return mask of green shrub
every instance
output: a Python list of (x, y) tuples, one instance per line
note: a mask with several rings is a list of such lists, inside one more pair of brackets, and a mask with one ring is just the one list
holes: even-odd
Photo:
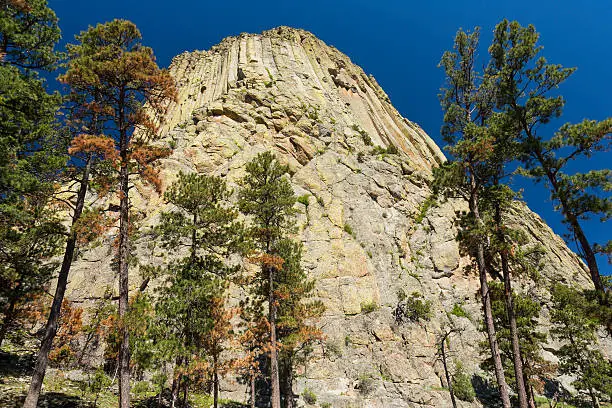
[(304, 400), (307, 404), (313, 405), (316, 403), (317, 399), (316, 395), (309, 389), (307, 388), (303, 391), (302, 396)]
[(436, 203), (436, 199), (435, 195), (431, 194), (419, 207), (419, 211), (415, 219), (416, 224), (421, 224), (427, 214), (428, 210), (433, 207)]
[(464, 317), (469, 319), (470, 317), (469, 313), (463, 309), (462, 303), (455, 303), (451, 312), (450, 313), (458, 317)]
[(146, 381), (137, 381), (132, 387), (132, 392), (135, 394), (143, 394), (147, 393), (151, 390), (150, 383)]
[(365, 155), (363, 151), (360, 151), (357, 155), (357, 160), (359, 163), (363, 163), (365, 160)]
[(398, 296), (400, 300), (394, 312), (396, 323), (413, 322), (417, 322), (422, 320), (429, 321), (432, 316), (431, 310), (432, 302), (424, 299), (423, 295), (418, 292), (414, 292), (409, 296), (402, 299), (398, 291)]
[(378, 309), (378, 307), (374, 300), (369, 302), (362, 302), (360, 306), (361, 306), (361, 312), (364, 313), (370, 313)]
[(307, 194), (303, 194), (305, 195), (299, 196), (296, 201), (308, 207), (309, 203), (309, 195)]
[(389, 154), (395, 155), (399, 154), (399, 151), (395, 145), (392, 144), (385, 148), (379, 146), (375, 146), (372, 151), (373, 156), (374, 155), (391, 155)]
[(376, 387), (375, 379), (371, 375), (367, 374), (362, 374), (358, 379), (357, 388), (361, 394), (365, 396), (370, 394), (375, 391)]
[(326, 403), (321, 403), (321, 408), (332, 408), (332, 404), (328, 402), (324, 402)]
[(456, 360), (455, 365), (455, 371), (452, 378), (452, 384), (454, 393), (457, 398), (461, 400), (469, 402), (473, 402), (475, 398), (475, 393), (474, 389), (472, 385), (470, 376), (466, 373), (461, 362)]

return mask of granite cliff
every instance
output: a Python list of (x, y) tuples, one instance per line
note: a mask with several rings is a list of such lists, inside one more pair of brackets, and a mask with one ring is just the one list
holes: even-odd
[[(306, 388), (317, 395), (317, 404), (329, 403), (336, 408), (363, 407), (450, 407), (441, 364), (436, 358), (438, 334), (451, 321), (463, 329), (449, 344), (455, 359), (461, 360), (469, 373), (481, 373), (478, 367), (481, 358), (477, 343), (485, 338), (479, 331), (481, 318), (477, 276), (464, 268), (470, 261), (459, 253), (454, 222), (455, 212), (465, 209), (465, 203), (451, 200), (430, 205), (424, 205), (431, 193), (432, 168), (446, 160), (441, 150), (419, 126), (399, 114), (377, 82), (337, 49), (329, 46), (306, 31), (282, 27), (260, 33), (227, 38), (209, 50), (181, 54), (173, 59), (170, 69), (178, 84), (179, 97), (160, 121), (162, 144), (173, 146), (173, 153), (160, 164), (163, 188), (167, 187), (180, 171), (221, 175), (232, 185), (244, 175), (244, 165), (258, 153), (269, 150), (290, 167), (291, 183), (300, 199), (299, 237), (305, 246), (303, 264), (316, 283), (316, 295), (327, 307), (319, 323), (326, 336), (322, 346), (316, 346), (307, 363), (297, 369), (295, 393), (300, 395)], [(537, 215), (518, 203), (513, 215), (532, 240), (547, 247), (541, 281), (537, 286), (529, 280), (519, 281), (517, 287), (546, 303), (549, 297), (545, 285), (557, 281), (587, 288), (590, 278), (581, 262)], [(108, 287), (115, 288), (110, 245), (102, 245), (82, 252), (74, 265), (69, 290), (71, 299), (96, 299)], [(433, 317), (429, 322), (396, 324), (393, 313), (400, 293), (420, 292), (433, 306)], [(160, 195), (148, 187), (136, 183), (131, 200), (143, 226), (154, 226), (165, 206)], [(134, 244), (142, 263), (161, 263), (166, 255), (141, 239)], [(222, 390), (223, 397), (245, 400), (247, 387), (226, 378)], [(131, 284), (135, 291), (141, 283), (138, 268), (132, 268)], [(459, 303), (469, 316), (458, 317), (449, 312)], [(363, 378), (370, 378), (367, 394), (359, 385)], [(552, 343), (543, 352), (548, 359), (555, 360), (549, 350), (556, 346)], [(547, 329), (546, 307), (542, 317), (542, 328)]]

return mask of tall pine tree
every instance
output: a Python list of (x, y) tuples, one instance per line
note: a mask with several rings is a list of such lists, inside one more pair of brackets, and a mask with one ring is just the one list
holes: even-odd
[(55, 123), (55, 115), (61, 99), (58, 94), (48, 94), (43, 81), (39, 76), (40, 72), (53, 71), (60, 56), (53, 48), (60, 37), (56, 16), (44, 0), (5, 1), (0, 4), (0, 267), (0, 311), (2, 318), (0, 329), (0, 345), (8, 331), (19, 328), (19, 315), (21, 307), (42, 291), (52, 276), (53, 268), (48, 262), (56, 253), (64, 232), (56, 216), (57, 207), (52, 205), (51, 200), (60, 169), (65, 163), (65, 142)]
[(462, 30), (457, 32), (454, 44), (454, 51), (445, 52), (440, 63), (446, 74), (447, 86), (442, 89), (441, 102), (444, 112), (444, 122), (442, 133), (454, 158), (453, 162), (446, 164), (436, 171), (437, 187), (453, 195), (457, 195), (467, 200), (470, 212), (461, 219), (462, 229), (459, 238), (463, 249), (474, 259), (480, 279), (480, 290), (483, 306), (485, 325), (496, 379), (504, 408), (510, 408), (510, 400), (494, 324), (488, 280), (490, 271), (485, 255), (485, 246), (489, 238), (488, 228), (485, 224), (485, 216), (482, 212), (482, 195), (498, 169), (490, 164), (494, 153), (495, 136), (489, 129), (488, 122), (493, 114), (495, 91), (489, 77), (480, 75), (475, 69), (479, 34), (478, 29), (471, 33), (467, 33)]
[(177, 401), (180, 388), (187, 395), (190, 378), (190, 368), (195, 364), (209, 364), (213, 376), (215, 408), (218, 401), (218, 374), (223, 371), (224, 365), (220, 358), (225, 341), (231, 332), (225, 301), (229, 277), (238, 270), (238, 266), (229, 262), (230, 256), (242, 254), (244, 246), (244, 237), (242, 225), (236, 221), (237, 213), (228, 203), (231, 192), (220, 177), (180, 173), (177, 180), (166, 191), (165, 200), (177, 209), (162, 213), (160, 225), (156, 228), (164, 247), (174, 252), (186, 252), (184, 257), (173, 261), (164, 269), (165, 285), (160, 288), (156, 309), (155, 323), (152, 328), (157, 345), (164, 350), (162, 358), (172, 358), (176, 366), (172, 388), (173, 405)]
[[(128, 275), (129, 245), (129, 204), (130, 174), (139, 173), (147, 180), (158, 185), (159, 180), (151, 163), (168, 153), (164, 150), (150, 145), (149, 141), (157, 136), (154, 119), (149, 115), (163, 113), (169, 101), (175, 98), (176, 91), (174, 81), (166, 70), (162, 70), (157, 66), (152, 49), (140, 44), (141, 34), (133, 23), (123, 20), (115, 20), (89, 29), (77, 36), (78, 43), (67, 46), (70, 58), (67, 72), (62, 76), (62, 80), (84, 96), (100, 114), (100, 120), (106, 124), (106, 135), (112, 137), (119, 157), (117, 165), (119, 172), (116, 183), (120, 202), (119, 217), (119, 230), (117, 262), (119, 275), (119, 314), (122, 319), (127, 314), (129, 295)], [(122, 324), (122, 340), (119, 358), (120, 407), (127, 408), (130, 404), (130, 376), (129, 329)]]
[(271, 408), (281, 408), (281, 399), (278, 357), (279, 346), (278, 339), (278, 312), (282, 291), (280, 280), (285, 260), (282, 258), (281, 245), (295, 228), (294, 216), (297, 210), (293, 207), (297, 199), (286, 176), (288, 168), (280, 164), (271, 152), (263, 152), (246, 165), (246, 175), (242, 181), (243, 188), (240, 192), (239, 209), (246, 215), (251, 217), (250, 234), (254, 241), (256, 252), (252, 259), (260, 265), (252, 291), (254, 297), (262, 303), (267, 301), (268, 309), (267, 318), (269, 326), (269, 338), (271, 401)]
[(589, 240), (581, 222), (599, 214), (603, 222), (612, 215), (612, 202), (609, 195), (612, 183), (612, 173), (610, 169), (592, 170), (584, 172), (572, 172), (568, 166), (575, 160), (590, 158), (595, 152), (609, 150), (612, 139), (612, 118), (601, 121), (585, 120), (578, 124), (564, 124), (554, 135), (546, 134), (546, 125), (552, 120), (561, 116), (566, 101), (554, 91), (574, 72), (576, 68), (565, 68), (560, 65), (548, 63), (541, 55), (542, 46), (538, 44), (539, 35), (533, 26), (522, 27), (518, 22), (505, 20), (496, 26), (493, 44), (490, 50), (492, 61), (491, 67), (497, 83), (497, 99), (499, 106), (509, 116), (522, 144), (523, 151), (522, 160), (526, 168), (523, 173), (545, 183), (550, 189), (551, 197), (561, 212), (580, 253), (587, 265), (595, 288), (603, 299), (604, 289), (596, 257), (596, 250), (606, 251), (607, 244), (596, 246)]

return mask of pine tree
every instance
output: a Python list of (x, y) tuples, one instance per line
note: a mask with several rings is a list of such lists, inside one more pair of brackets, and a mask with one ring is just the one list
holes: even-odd
[(554, 91), (574, 72), (576, 68), (565, 68), (560, 65), (550, 64), (540, 54), (542, 46), (538, 45), (539, 35), (533, 26), (522, 27), (518, 22), (504, 20), (496, 27), (493, 44), (490, 49), (493, 73), (496, 77), (498, 106), (506, 112), (516, 130), (523, 149), (522, 160), (525, 166), (524, 174), (534, 177), (536, 181), (546, 180), (552, 199), (557, 205), (589, 269), (594, 286), (603, 298), (604, 292), (595, 252), (597, 248), (604, 252), (608, 245), (592, 246), (580, 222), (599, 214), (604, 222), (612, 215), (612, 203), (609, 196), (612, 174), (609, 169), (595, 170), (584, 172), (571, 172), (568, 167), (575, 160), (590, 158), (595, 152), (609, 150), (612, 137), (612, 118), (601, 121), (585, 120), (578, 124), (565, 124), (551, 137), (545, 136), (545, 125), (561, 115), (566, 101)]
[[(122, 319), (128, 311), (129, 205), (130, 174), (138, 172), (147, 180), (159, 187), (159, 179), (151, 163), (167, 154), (166, 150), (149, 145), (148, 141), (155, 137), (156, 129), (154, 121), (149, 115), (163, 112), (176, 93), (174, 82), (167, 71), (158, 68), (151, 49), (140, 44), (141, 34), (133, 23), (123, 20), (115, 20), (89, 29), (77, 36), (78, 43), (67, 46), (70, 58), (67, 71), (60, 79), (84, 96), (83, 103), (88, 103), (100, 113), (99, 120), (108, 125), (106, 135), (112, 137), (119, 157), (118, 163), (119, 173), (117, 183), (120, 201), (119, 220), (119, 236), (117, 262), (119, 274), (119, 314)], [(130, 405), (129, 329), (123, 325), (121, 349), (119, 358), (120, 406), (126, 408)]]
[[(535, 406), (534, 386), (539, 387), (538, 391), (542, 391), (540, 385), (549, 377), (553, 370), (552, 366), (544, 360), (541, 354), (542, 346), (546, 343), (547, 337), (545, 333), (538, 331), (538, 319), (542, 306), (530, 296), (513, 293), (513, 303), (515, 307), (515, 312), (519, 337), (523, 367), (523, 376), (526, 388), (529, 405)], [(516, 382), (513, 361), (512, 337), (507, 316), (507, 304), (505, 300), (505, 290), (504, 285), (493, 281), (490, 286), (494, 318), (496, 325), (500, 348), (507, 377), (511, 386), (516, 386)], [(491, 369), (491, 360), (486, 360), (483, 365), (487, 369)]]
[(80, 104), (81, 96), (76, 92), (71, 92), (71, 104), (66, 122), (72, 135), (76, 135), (71, 141), (68, 150), (72, 162), (80, 165), (69, 166), (63, 173), (60, 181), (67, 186), (66, 190), (56, 191), (54, 199), (60, 201), (71, 213), (71, 227), (66, 241), (63, 259), (58, 276), (55, 291), (33, 373), (24, 407), (36, 407), (54, 339), (58, 330), (70, 270), (77, 247), (95, 239), (105, 231), (108, 221), (99, 209), (86, 207), (86, 196), (93, 186), (102, 196), (108, 189), (107, 183), (108, 171), (117, 161), (117, 155), (112, 138), (99, 135), (99, 130), (102, 125), (98, 120), (99, 115), (96, 109), (91, 110)]
[(228, 315), (229, 311), (225, 308), (225, 299), (228, 282), (227, 278), (238, 270), (238, 266), (229, 263), (228, 258), (232, 255), (242, 253), (244, 242), (241, 224), (236, 221), (237, 212), (227, 204), (231, 192), (221, 178), (211, 176), (180, 173), (177, 181), (170, 186), (165, 194), (166, 201), (178, 209), (162, 213), (160, 225), (156, 228), (165, 248), (174, 251), (187, 250), (185, 257), (172, 261), (163, 272), (167, 283), (159, 290), (153, 334), (158, 347), (162, 347), (166, 358), (171, 357), (175, 360), (175, 372), (172, 390), (174, 405), (181, 387), (186, 395), (190, 379), (188, 373), (192, 364), (207, 364), (207, 356), (213, 360), (210, 364), (215, 382), (215, 401), (218, 401), (218, 374), (226, 369), (219, 358), (224, 348), (223, 342), (231, 332)]
[(54, 266), (48, 262), (56, 253), (64, 232), (56, 215), (57, 207), (50, 204), (58, 172), (66, 162), (63, 136), (57, 129), (55, 115), (60, 103), (59, 94), (48, 94), (39, 73), (43, 71), (54, 71), (59, 54), (53, 49), (60, 36), (56, 15), (47, 6), (46, 1), (33, 0), (27, 3), (20, 1), (2, 2), (0, 10), (0, 284), (0, 311), (3, 317), (0, 329), (0, 345), (9, 329), (19, 329), (19, 310), (41, 292), (52, 276)]
[(278, 299), (278, 338), (281, 345), (279, 352), (279, 368), (281, 396), (285, 408), (294, 408), (293, 382), (295, 365), (302, 359), (306, 358), (312, 342), (322, 338), (322, 332), (312, 324), (313, 319), (321, 316), (324, 311), (324, 306), (321, 301), (311, 300), (315, 282), (308, 279), (301, 265), (302, 245), (287, 239), (282, 239), (277, 246), (278, 256), (283, 259), (283, 266), (278, 272), (276, 291)]
[(280, 245), (295, 228), (294, 216), (296, 212), (294, 205), (297, 199), (286, 176), (288, 168), (279, 163), (271, 152), (263, 152), (246, 165), (246, 175), (242, 181), (243, 188), (240, 192), (239, 205), (240, 211), (251, 218), (250, 234), (253, 238), (256, 254), (252, 259), (261, 265), (251, 292), (259, 304), (267, 302), (268, 308), (269, 339), (271, 398), (271, 408), (281, 408), (281, 400), (278, 355), (279, 346), (277, 329), (279, 304), (281, 303), (282, 286), (280, 280), (285, 260), (280, 252)]
[(457, 31), (454, 44), (454, 52), (446, 51), (439, 65), (446, 71), (447, 87), (442, 89), (441, 102), (444, 112), (444, 124), (442, 128), (442, 135), (450, 146), (449, 150), (454, 157), (454, 162), (449, 163), (436, 170), (435, 174), (438, 180), (435, 187), (450, 194), (460, 196), (468, 201), (469, 213), (461, 218), (462, 230), (459, 238), (463, 249), (474, 259), (480, 278), (480, 289), (486, 328), (495, 374), (504, 408), (510, 408), (510, 400), (499, 350), (493, 318), (490, 295), (487, 281), (490, 271), (485, 256), (485, 243), (490, 239), (481, 209), (482, 195), (499, 169), (491, 163), (494, 153), (495, 135), (487, 124), (493, 115), (495, 91), (489, 77), (480, 75), (475, 71), (476, 55), (479, 38), (478, 28), (472, 33), (467, 33), (462, 30)]
[(599, 321), (593, 318), (591, 311), (598, 306), (590, 301), (577, 290), (557, 283), (552, 289), (553, 300), (551, 310), (551, 321), (554, 325), (551, 331), (552, 335), (564, 343), (557, 353), (560, 360), (559, 370), (563, 374), (569, 374), (578, 378), (572, 383), (577, 389), (588, 392), (593, 407), (600, 407), (598, 392), (612, 398), (612, 362), (606, 359), (594, 346), (596, 342), (596, 331), (599, 325)]

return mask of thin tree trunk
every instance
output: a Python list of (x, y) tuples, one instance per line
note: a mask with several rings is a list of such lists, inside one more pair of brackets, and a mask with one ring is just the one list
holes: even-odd
[(255, 378), (255, 374), (253, 373), (251, 373), (250, 380), (250, 385), (251, 399), (250, 404), (251, 408), (255, 408), (256, 406), (256, 399), (255, 401), (256, 395)]
[(174, 370), (173, 373), (173, 380), (171, 388), (171, 400), (172, 400), (171, 404), (172, 408), (174, 408), (177, 400), (180, 387), (181, 377), (181, 375), (176, 375), (177, 370), (182, 364), (182, 358), (178, 357), (177, 357)]
[(534, 146), (538, 146), (535, 152), (535, 156), (544, 170), (555, 194), (561, 205), (562, 213), (569, 224), (574, 235), (578, 241), (582, 250), (584, 258), (587, 264), (591, 278), (595, 288), (599, 295), (600, 302), (604, 302), (604, 290), (595, 254), (576, 216), (570, 207), (559, 185), (556, 172), (551, 169), (539, 146), (539, 141), (533, 136), (524, 122), (522, 123), (525, 128), (530, 139), (534, 141)]
[[(484, 317), (488, 340), (490, 346), (492, 359), (494, 364), (494, 370), (502, 402), (504, 408), (511, 408), (509, 394), (497, 341), (495, 328), (493, 319), (492, 308), (489, 289), (487, 279), (487, 270), (484, 253), (484, 245), (481, 239), (477, 242), (476, 257), (479, 273), (481, 298), (483, 303)], [(473, 187), (469, 202), (470, 209), (477, 222), (482, 223), (479, 212), (478, 199), (478, 195)], [(471, 185), (474, 186), (475, 182), (472, 175)]]
[(120, 154), (121, 158), (120, 181), (120, 211), (119, 244), (118, 264), (119, 268), (119, 315), (121, 322), (122, 341), (120, 347), (120, 353), (119, 364), (120, 368), (119, 383), (119, 394), (120, 408), (130, 408), (130, 361), (129, 332), (124, 320), (127, 316), (129, 304), (128, 264), (129, 248), (129, 198), (128, 200), (129, 186), (128, 151), (128, 138), (124, 123), (125, 90), (120, 93), (119, 107), (120, 111), (118, 127), (120, 131)]
[(275, 267), (268, 267), (269, 271), (269, 313), (270, 335), (271, 350), (270, 351), (270, 367), (271, 389), (272, 393), (271, 398), (271, 408), (281, 408), (280, 395), (280, 386), (278, 366), (276, 327), (276, 302), (274, 294), (274, 289)]
[(288, 350), (285, 365), (286, 372), (284, 381), (286, 386), (285, 393), (286, 391), (285, 400), (285, 408), (294, 408), (293, 379), (293, 356), (294, 350)]
[(218, 408), (219, 385), (218, 371), (217, 356), (214, 356), (213, 359), (213, 406), (214, 408)]
[(447, 338), (450, 333), (446, 333), (443, 337), (441, 341), (441, 347), (442, 361), (446, 379), (450, 395), (453, 408), (457, 408), (457, 404), (455, 398), (453, 387), (447, 364), (446, 352), (445, 347), (445, 343)]
[(15, 314), (15, 309), (17, 301), (17, 297), (15, 296), (11, 298), (11, 299), (9, 304), (4, 312), (4, 318), (2, 326), (0, 329), (0, 346), (1, 346), (5, 338), (8, 331), (8, 328), (13, 321)]
[(525, 385), (521, 352), (515, 312), (508, 257), (506, 245), (506, 240), (502, 228), (503, 228), (500, 204), (495, 202), (495, 218), (497, 239), (502, 246), (500, 253), (504, 285), (504, 298), (510, 330), (513, 361), (516, 384), (518, 399), (520, 408), (528, 408), (527, 394)]
[(87, 193), (92, 158), (90, 156), (87, 160), (82, 176), (81, 183), (78, 194), (74, 213), (72, 219), (72, 226), (73, 230), (67, 242), (62, 264), (59, 274), (53, 302), (51, 308), (35, 366), (27, 395), (23, 407), (26, 408), (36, 408), (40, 394), (48, 363), (48, 356), (51, 350), (54, 338), (58, 329), (58, 323), (61, 312), (61, 307), (64, 297), (67, 285), (68, 277), (76, 247), (77, 237), (73, 227), (80, 218), (84, 207), (86, 193)]
[(184, 408), (187, 407), (188, 395), (189, 382), (187, 381), (183, 381), (183, 396), (182, 405)]

